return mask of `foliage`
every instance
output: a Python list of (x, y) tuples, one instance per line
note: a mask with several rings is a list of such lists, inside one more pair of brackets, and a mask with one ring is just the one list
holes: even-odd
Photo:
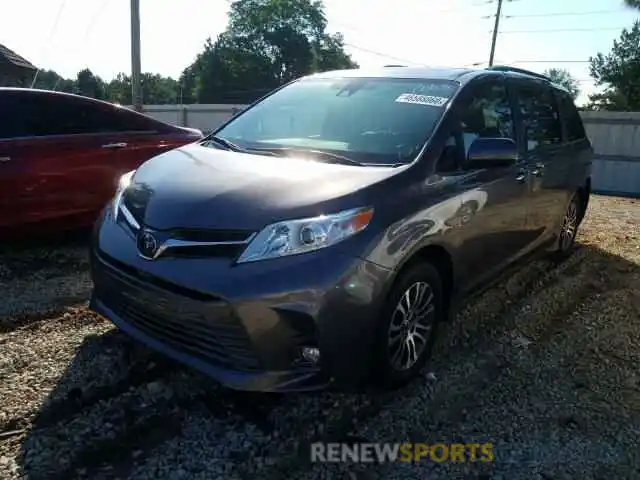
[(106, 99), (105, 85), (104, 82), (100, 77), (96, 76), (88, 69), (85, 69), (78, 72), (75, 83), (74, 93), (85, 96), (98, 99)]
[(342, 36), (325, 33), (326, 21), (322, 3), (314, 0), (237, 0), (231, 4), (228, 27), (215, 41), (207, 40), (204, 50), (182, 74), (180, 81), (186, 99), (200, 103), (250, 103), (269, 91), (294, 79), (310, 73), (335, 69), (352, 68), (357, 66), (345, 51)]
[(556, 68), (550, 68), (543, 73), (551, 78), (553, 82), (564, 87), (569, 93), (574, 100), (577, 98), (580, 92), (579, 86), (579, 82), (574, 78), (568, 70)]
[[(38, 73), (34, 87), (40, 89), (57, 89), (58, 91), (69, 92), (73, 92), (75, 88), (75, 83), (73, 80), (65, 79), (52, 70), (40, 70)], [(26, 83), (22, 86), (29, 87), (34, 79), (30, 78), (28, 80), (28, 85)]]
[[(214, 40), (207, 38), (202, 51), (182, 73), (178, 80), (151, 73), (142, 73), (143, 104), (207, 103), (250, 103), (277, 87), (297, 78), (315, 72), (358, 67), (345, 51), (343, 36), (326, 32), (327, 23), (322, 2), (317, 0), (236, 0), (231, 5), (227, 29)], [(107, 83), (87, 69), (83, 69), (74, 80), (62, 78), (54, 71), (39, 71), (35, 87), (70, 92), (125, 105), (132, 103), (131, 77), (121, 72)], [(20, 86), (29, 87), (32, 80), (21, 82)]]
[[(144, 105), (155, 104), (174, 104), (179, 103), (179, 86), (177, 81), (169, 77), (164, 77), (158, 74), (146, 73), (141, 74), (142, 94), (142, 101)], [(107, 97), (109, 101), (123, 105), (130, 105), (132, 102), (132, 86), (131, 77), (123, 73), (120, 73), (106, 85)]]
[(627, 111), (640, 110), (640, 22), (636, 21), (631, 29), (624, 29), (619, 39), (614, 41), (611, 51), (606, 55), (599, 53), (594, 57), (590, 57), (590, 72), (595, 81), (596, 86), (605, 86), (603, 93), (590, 96), (590, 107), (592, 108)]

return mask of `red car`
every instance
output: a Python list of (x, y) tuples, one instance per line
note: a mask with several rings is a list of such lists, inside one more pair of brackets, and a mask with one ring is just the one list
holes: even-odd
[(128, 109), (105, 102), (66, 93), (21, 88), (0, 88), (0, 234), (0, 241), (25, 234), (60, 232), (92, 225), (100, 211), (113, 194), (119, 177), (155, 155), (201, 139), (203, 134), (198, 130), (169, 125)]

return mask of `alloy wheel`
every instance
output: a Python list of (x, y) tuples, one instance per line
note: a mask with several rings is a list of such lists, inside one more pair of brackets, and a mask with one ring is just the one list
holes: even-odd
[(560, 250), (565, 251), (569, 249), (575, 238), (578, 225), (578, 208), (577, 201), (573, 199), (568, 208), (563, 221), (560, 233)]
[(423, 281), (413, 283), (400, 298), (393, 312), (388, 333), (388, 352), (391, 366), (396, 370), (403, 371), (411, 369), (417, 362), (427, 345), (432, 328), (435, 314), (434, 295), (433, 291), (429, 284)]

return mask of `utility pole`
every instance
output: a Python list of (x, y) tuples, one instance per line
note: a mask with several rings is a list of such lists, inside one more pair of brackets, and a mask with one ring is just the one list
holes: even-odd
[(504, 0), (498, 0), (497, 9), (493, 31), (491, 48), (489, 62), (489, 67), (493, 66), (494, 56), (497, 38), (499, 28), (499, 24), (501, 15), (502, 1)]
[(131, 14), (131, 54), (132, 70), (131, 74), (132, 92), (132, 103), (135, 110), (141, 113), (142, 109), (141, 71), (140, 35), (140, 17), (139, 0), (131, 0), (130, 6)]

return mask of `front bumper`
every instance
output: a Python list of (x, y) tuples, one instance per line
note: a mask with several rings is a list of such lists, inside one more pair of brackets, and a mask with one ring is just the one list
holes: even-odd
[[(224, 385), (239, 390), (270, 391), (299, 391), (320, 389), (331, 385), (342, 389), (358, 386), (370, 372), (374, 325), (392, 272), (373, 263), (328, 249), (303, 255), (235, 266), (226, 258), (162, 258), (151, 262), (137, 255), (135, 242), (124, 229), (110, 221), (108, 217), (97, 225), (91, 252), (91, 262), (94, 289), (89, 307), (110, 320), (128, 334), (151, 347), (214, 378)], [(314, 365), (301, 358), (300, 351), (303, 346), (319, 347), (321, 354), (320, 362)]]

